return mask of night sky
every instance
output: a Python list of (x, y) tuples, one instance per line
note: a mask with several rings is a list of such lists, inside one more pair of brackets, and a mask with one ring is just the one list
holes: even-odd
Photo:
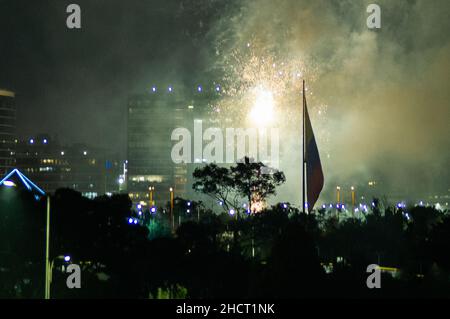
[(0, 86), (17, 92), (18, 117), (19, 121), (18, 129), (19, 135), (46, 133), (58, 136), (60, 140), (70, 142), (88, 142), (101, 146), (122, 145), (119, 151), (123, 153), (125, 145), (125, 122), (127, 94), (145, 91), (153, 84), (163, 84), (176, 81), (191, 81), (201, 72), (203, 60), (202, 56), (208, 53), (200, 38), (209, 18), (221, 5), (215, 5), (213, 9), (202, 4), (200, 8), (194, 3), (188, 6), (181, 1), (76, 1), (82, 12), (82, 30), (66, 28), (66, 6), (74, 1), (10, 1), (0, 1), (0, 32), (1, 36), (0, 59)]

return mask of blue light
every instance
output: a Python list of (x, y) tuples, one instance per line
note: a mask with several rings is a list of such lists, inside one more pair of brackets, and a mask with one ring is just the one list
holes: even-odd
[(65, 256), (64, 259), (67, 263), (68, 262), (71, 260), (71, 257), (69, 256)]
[(202, 86), (198, 86), (197, 89), (198, 92), (202, 92)]
[(139, 211), (138, 214), (140, 216), (142, 216), (142, 211)]
[(284, 209), (288, 209), (286, 208), (288, 207), (286, 203), (284, 203), (283, 206)]
[(47, 138), (46, 140), (45, 138), (43, 141), (44, 144), (47, 144), (48, 142)]
[(187, 202), (187, 206), (191, 206), (191, 202)]
[(129, 224), (132, 224), (133, 223), (133, 219), (131, 218), (129, 218), (128, 221)]
[(29, 142), (30, 144), (34, 144), (34, 139), (30, 139)]
[(138, 220), (136, 219), (134, 219), (134, 224), (137, 224), (138, 222)]
[(168, 89), (169, 92), (172, 92), (173, 91), (173, 87), (171, 86), (169, 86)]
[(325, 203), (323, 206), (322, 204), (322, 208), (325, 209), (326, 207)]
[(152, 214), (156, 213), (156, 207), (152, 207), (150, 211), (152, 212), (150, 213), (154, 213)]
[(137, 209), (140, 210), (142, 209), (142, 205), (141, 204), (137, 204)]
[(221, 89), (219, 85), (217, 85), (215, 89), (217, 91), (215, 92), (220, 92)]
[(152, 92), (154, 93), (158, 90), (157, 89), (154, 85), (152, 88)]
[(235, 210), (234, 209), (230, 209), (229, 213), (232, 217), (235, 213)]

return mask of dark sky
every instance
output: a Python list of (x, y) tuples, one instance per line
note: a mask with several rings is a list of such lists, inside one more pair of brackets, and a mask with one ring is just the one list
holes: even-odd
[[(0, 87), (9, 88), (17, 93), (19, 135), (46, 133), (58, 136), (60, 140), (70, 142), (86, 142), (117, 149), (123, 154), (125, 143), (125, 108), (128, 94), (143, 91), (154, 83), (161, 85), (176, 80), (189, 81), (201, 67), (206, 52), (202, 35), (206, 29), (209, 17), (221, 7), (219, 1), (210, 1), (212, 5), (206, 5), (208, 1), (157, 0), (137, 1), (113, 1), (109, 0), (81, 1), (53, 1), (1, 0), (0, 5)], [(80, 5), (82, 13), (82, 30), (66, 28), (66, 6), (74, 2)]]

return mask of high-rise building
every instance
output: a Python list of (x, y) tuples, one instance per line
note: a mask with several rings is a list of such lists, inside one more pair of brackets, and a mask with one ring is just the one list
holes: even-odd
[[(180, 127), (187, 128), (192, 134), (194, 119), (201, 117), (208, 108), (207, 105), (215, 96), (199, 88), (190, 89), (168, 86), (163, 89), (151, 88), (148, 93), (129, 96), (127, 111), (127, 158), (128, 162), (127, 175), (127, 190), (133, 202), (149, 205), (150, 197), (149, 187), (155, 188), (152, 194), (155, 206), (164, 206), (168, 203), (170, 196), (169, 189), (173, 188), (175, 197), (186, 197), (191, 188), (189, 183), (191, 170), (188, 163), (175, 163), (171, 157), (172, 146), (177, 142), (170, 140), (173, 130)], [(217, 95), (216, 90), (210, 90)]]
[(47, 192), (52, 193), (60, 188), (70, 188), (80, 192), (85, 196), (91, 198), (101, 195), (111, 193), (117, 193), (120, 189), (119, 177), (122, 172), (122, 165), (115, 155), (103, 149), (91, 147), (86, 145), (80, 144), (63, 145), (56, 140), (52, 139), (49, 135), (41, 134), (17, 142), (15, 155), (16, 167)]
[(8, 90), (0, 89), (0, 176), (2, 176), (12, 169), (14, 165), (14, 157), (16, 126), (16, 116), (15, 97), (15, 93)]

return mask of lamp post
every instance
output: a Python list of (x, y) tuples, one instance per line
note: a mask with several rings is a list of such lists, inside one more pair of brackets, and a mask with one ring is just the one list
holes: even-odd
[(336, 187), (337, 201), (338, 206), (340, 203), (340, 190), (341, 190), (340, 186), (338, 186)]
[(121, 177), (119, 177), (118, 182), (119, 186), (119, 190), (118, 188), (119, 194), (122, 190), (122, 187), (124, 183), (124, 179)]
[(169, 190), (170, 192), (170, 220), (172, 231), (172, 233), (174, 233), (175, 227), (174, 222), (174, 191), (172, 187), (171, 186)]
[(352, 204), (352, 216), (354, 216), (355, 206), (355, 190), (354, 186), (351, 186), (351, 190)]
[(149, 189), (149, 207), (155, 206), (154, 205), (153, 197), (154, 195), (154, 190), (155, 190), (154, 186), (150, 186)]
[(337, 186), (336, 189), (337, 202), (336, 207), (336, 215), (339, 222), (339, 210), (341, 198), (340, 197), (340, 190), (341, 190), (340, 186)]
[(50, 299), (50, 285), (51, 269), (49, 261), (49, 250), (50, 228), (50, 196), (47, 196), (47, 202), (46, 223), (46, 238), (45, 269), (45, 299)]
[(71, 259), (71, 257), (70, 256), (66, 256), (60, 255), (58, 256), (48, 263), (49, 264), (48, 269), (48, 278), (46, 281), (46, 287), (48, 287), (47, 295), (46, 299), (50, 299), (51, 293), (50, 295), (52, 279), (53, 275), (53, 269), (55, 260), (59, 259), (63, 260), (67, 263), (69, 263)]

